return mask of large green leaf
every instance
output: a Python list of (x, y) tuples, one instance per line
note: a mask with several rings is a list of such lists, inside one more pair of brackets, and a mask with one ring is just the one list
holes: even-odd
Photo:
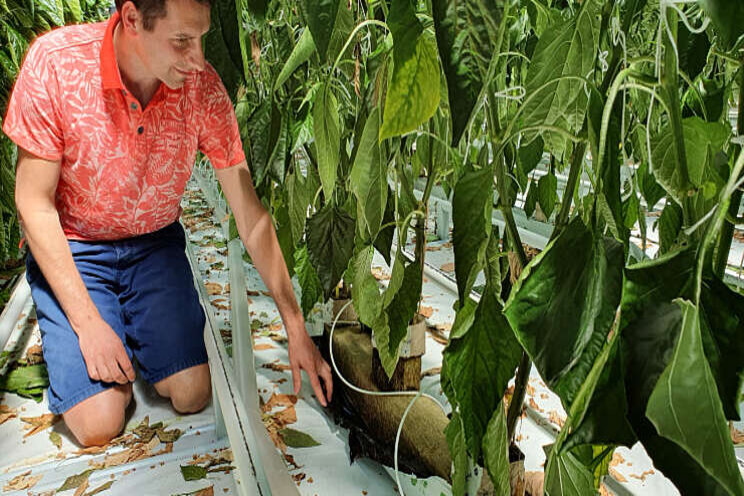
[(279, 88), (287, 80), (296, 69), (310, 58), (315, 49), (315, 45), (309, 29), (304, 29), (290, 56), (286, 61), (274, 84), (274, 88)]
[(445, 434), (453, 465), (452, 468), (452, 491), (454, 495), (466, 494), (466, 479), (468, 472), (468, 457), (466, 449), (463, 426), (462, 421), (458, 412), (454, 412), (445, 430)]
[(726, 418), (739, 421), (739, 394), (744, 376), (744, 296), (734, 291), (714, 275), (703, 280), (700, 313), (705, 353), (714, 375)]
[(491, 166), (476, 170), (470, 170), (457, 181), (452, 200), (454, 259), (459, 298), (461, 305), (465, 303), (477, 275), (483, 268), (488, 240), (492, 225), (493, 185), (493, 170)]
[[(354, 15), (345, 2), (341, 2), (336, 15), (336, 19), (333, 31), (330, 38), (327, 53), (328, 61), (335, 61), (344, 47), (355, 26), (354, 21)], [(349, 78), (353, 78), (354, 68), (353, 64), (346, 63), (339, 65), (339, 69), (346, 74)], [(353, 58), (354, 43), (352, 41), (347, 48), (341, 60)]]
[(447, 382), (450, 391), (455, 397), (449, 397), (451, 404), (459, 406), (462, 417), (468, 451), (477, 460), (487, 427), (497, 408), (501, 407), (501, 401), (508, 382), (513, 376), (521, 355), (521, 349), (508, 322), (504, 316), (497, 295), (488, 284), (475, 312), (473, 324), (457, 339), (451, 339), (443, 354), (442, 383)]
[(307, 247), (303, 245), (300, 249), (296, 250), (294, 254), (295, 260), (295, 270), (301, 290), (301, 307), (304, 315), (307, 317), (315, 304), (319, 301), (323, 295), (323, 289), (318, 275), (309, 258)]
[(333, 32), (339, 6), (339, 0), (303, 0), (304, 14), (315, 45), (321, 60), (325, 60), (330, 39)]
[(293, 239), (297, 242), (301, 240), (304, 233), (308, 207), (312, 199), (314, 192), (308, 191), (307, 182), (298, 167), (293, 172), (288, 175), (285, 184), (287, 191), (289, 206), (289, 216)]
[(371, 273), (372, 263), (374, 252), (371, 246), (365, 246), (356, 253), (352, 259), (349, 269), (353, 270), (353, 278), (351, 287), (354, 306), (360, 321), (368, 326), (372, 326), (379, 315), (381, 310), (381, 301), (378, 282)]
[(359, 213), (358, 218), (366, 229), (370, 239), (374, 239), (380, 229), (386, 208), (388, 187), (387, 178), (387, 164), (383, 162), (380, 152), (380, 146), (377, 139), (379, 130), (380, 113), (376, 107), (368, 117), (361, 136), (358, 151), (349, 177), (352, 191), (356, 197)]
[[(538, 43), (531, 61), (526, 82), (526, 89), (529, 100), (523, 110), (523, 126), (557, 126), (572, 132), (578, 132), (583, 125), (587, 104), (587, 96), (584, 83), (576, 79), (556, 80), (563, 76), (583, 77), (593, 72), (596, 55), (598, 50), (600, 21), (599, 14), (602, 4), (597, 0), (586, 0), (581, 5), (579, 12), (572, 19), (551, 25), (543, 34)], [(556, 138), (550, 134), (549, 141), (556, 143)]]
[(440, 100), (440, 71), (437, 54), (436, 43), (433, 38), (423, 31), (423, 27), (416, 17), (411, 0), (392, 0), (389, 24), (393, 38), (394, 46), (393, 52), (394, 64), (392, 79), (388, 88), (383, 115), (383, 124), (380, 130), (380, 140), (410, 132), (429, 119), (435, 112)]
[(389, 266), (391, 263), (391, 250), (392, 244), (395, 234), (395, 196), (388, 185), (387, 200), (383, 218), (383, 225), (388, 227), (382, 227), (374, 241), (374, 247), (383, 257)]
[(698, 2), (714, 23), (715, 29), (721, 40), (726, 47), (731, 47), (744, 32), (744, 4), (738, 1), (726, 0), (698, 0)]
[(65, 0), (66, 11), (70, 13), (69, 19), (67, 19), (68, 23), (70, 22), (75, 23), (79, 23), (83, 21), (83, 15), (81, 7), (79, 0)]
[(503, 14), (503, 0), (435, 0), (431, 3), (439, 53), (446, 76), (453, 131), (452, 142), (455, 146), (459, 141), (469, 121), (485, 79), (489, 62), (494, 54), (500, 51), (498, 33)]
[(321, 210), (316, 213), (308, 220), (306, 238), (309, 257), (317, 272), (323, 288), (323, 293), (326, 298), (330, 297), (332, 291), (340, 280), (353, 254), (354, 230), (354, 220), (348, 215), (329, 203)]
[(60, 2), (53, 0), (35, 0), (38, 11), (46, 15), (50, 21), (56, 26), (64, 26), (64, 16), (63, 7)]
[(659, 239), (660, 247), (659, 252), (663, 254), (675, 248), (677, 239), (680, 233), (683, 223), (683, 214), (682, 209), (676, 202), (669, 201), (664, 208), (659, 218), (658, 225)]
[(484, 463), (494, 487), (494, 495), (509, 496), (511, 493), (510, 483), (509, 450), (509, 441), (507, 437), (507, 430), (505, 410), (500, 402), (488, 424), (483, 440), (483, 453)]
[(710, 474), (732, 494), (744, 494), (744, 483), (736, 461), (723, 410), (717, 391), (715, 381), (704, 354), (697, 307), (685, 300), (675, 300), (682, 313), (681, 330), (672, 358), (658, 380), (649, 398), (646, 413), (660, 435), (675, 442), (687, 452)]
[(392, 300), (388, 300), (390, 293), (386, 292), (383, 304), (385, 309), (373, 327), (374, 334), (382, 365), (387, 375), (391, 377), (397, 364), (400, 344), (406, 336), (408, 328), (416, 312), (421, 295), (422, 277), (421, 262), (412, 262), (405, 267), (399, 289), (394, 294)]
[(592, 473), (585, 465), (580, 462), (572, 452), (558, 453), (552, 453), (552, 445), (545, 448), (546, 453), (548, 460), (545, 469), (545, 478), (544, 493), (546, 496), (583, 495), (590, 495), (596, 493), (594, 486), (594, 478)]
[(318, 156), (318, 165), (323, 191), (328, 202), (331, 198), (334, 190), (337, 176), (337, 169), (339, 160), (340, 138), (338, 103), (330, 88), (327, 84), (323, 84), (317, 94), (313, 109), (313, 119), (315, 135), (315, 140)]
[(623, 246), (614, 240), (592, 233), (577, 216), (569, 225), (524, 271), (511, 293), (504, 311), (519, 340), (534, 362), (546, 382), (567, 405), (571, 404), (575, 395), (602, 349), (614, 320), (621, 296), (623, 257)]
[(554, 211), (556, 202), (558, 201), (557, 188), (558, 187), (557, 178), (554, 173), (550, 172), (540, 178), (537, 183), (537, 198), (541, 208), (546, 218), (549, 219)]
[[(683, 449), (677, 444), (658, 435), (653, 425), (646, 416), (648, 400), (660, 377), (672, 359), (682, 325), (683, 317), (680, 305), (659, 299), (653, 295), (659, 291), (649, 293), (641, 310), (634, 313), (634, 317), (621, 333), (624, 359), (626, 365), (626, 394), (628, 406), (628, 418), (636, 434), (654, 463), (655, 467), (660, 470), (685, 494), (725, 495), (730, 494), (712, 477)], [(668, 261), (664, 264), (671, 264), (679, 260)], [(656, 266), (652, 268), (658, 272), (660, 267)], [(653, 270), (649, 270), (646, 276), (650, 276)]]
[(697, 117), (692, 117), (683, 120), (683, 131), (688, 164), (689, 182), (684, 181), (677, 163), (672, 145), (674, 140), (673, 132), (671, 126), (665, 126), (657, 136), (653, 137), (651, 142), (652, 152), (652, 171), (656, 179), (673, 198), (678, 204), (682, 205), (691, 192), (702, 186), (708, 174), (707, 170), (711, 165), (709, 158), (722, 149), (724, 144), (730, 137), (730, 130), (725, 124), (717, 123), (708, 123)]
[(232, 100), (235, 101), (238, 87), (245, 82), (240, 44), (240, 39), (235, 0), (213, 0), (211, 8), (211, 27), (204, 39), (204, 48), (205, 56), (218, 73)]

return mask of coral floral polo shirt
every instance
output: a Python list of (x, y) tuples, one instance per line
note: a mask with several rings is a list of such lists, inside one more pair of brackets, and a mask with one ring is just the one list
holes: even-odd
[(162, 83), (144, 110), (122, 83), (114, 52), (113, 30), (120, 17), (116, 12), (107, 22), (63, 27), (40, 36), (30, 47), (14, 87), (3, 124), (3, 132), (18, 145), (36, 156), (53, 161), (61, 161), (61, 171), (54, 201), (67, 239), (88, 240), (114, 240), (153, 232), (177, 220), (180, 214), (180, 201), (199, 150), (206, 154), (215, 169), (231, 167), (245, 160), (237, 122), (231, 101), (216, 71), (207, 63), (205, 69), (189, 77), (180, 89), (171, 89)]

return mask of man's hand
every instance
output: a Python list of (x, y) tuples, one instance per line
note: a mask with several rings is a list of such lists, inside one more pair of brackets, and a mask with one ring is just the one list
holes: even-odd
[[(294, 391), (298, 395), (301, 387), (301, 370), (305, 370), (308, 375), (315, 394), (322, 406), (326, 407), (332, 396), (333, 384), (331, 370), (328, 364), (322, 357), (319, 351), (305, 330), (301, 331), (289, 338), (289, 359), (293, 377)], [(323, 390), (320, 383), (319, 376), (321, 377), (325, 386), (326, 395), (324, 395)]]
[(86, 329), (78, 333), (80, 348), (87, 367), (88, 373), (91, 379), (111, 383), (124, 384), (135, 381), (135, 372), (120, 338), (104, 320), (100, 319)]

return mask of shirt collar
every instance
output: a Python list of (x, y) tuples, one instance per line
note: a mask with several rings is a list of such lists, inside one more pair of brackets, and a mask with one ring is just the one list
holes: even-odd
[(100, 57), (102, 84), (104, 89), (124, 89), (119, 70), (114, 49), (113, 38), (114, 30), (120, 19), (119, 11), (115, 11), (109, 20), (106, 29), (101, 48)]

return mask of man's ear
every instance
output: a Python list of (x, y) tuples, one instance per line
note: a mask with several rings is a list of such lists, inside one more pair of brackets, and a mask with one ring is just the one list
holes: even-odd
[(121, 7), (120, 17), (122, 25), (129, 34), (134, 35), (138, 32), (142, 25), (140, 12), (137, 9), (133, 2), (128, 0)]

